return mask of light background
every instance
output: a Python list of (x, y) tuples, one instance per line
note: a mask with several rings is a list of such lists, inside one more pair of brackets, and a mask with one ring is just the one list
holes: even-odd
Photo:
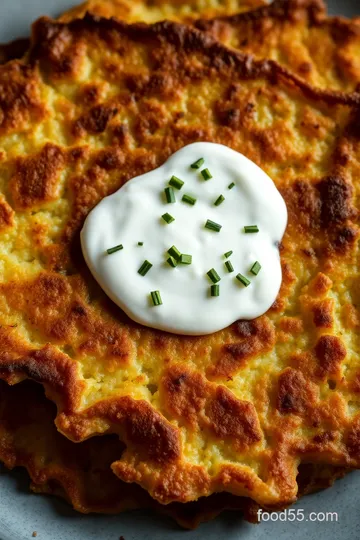
[[(172, 520), (143, 511), (133, 512), (118, 516), (84, 516), (76, 513), (63, 501), (48, 497), (29, 494), (29, 481), (26, 473), (20, 470), (9, 473), (0, 466), (0, 540), (31, 540), (33, 530), (38, 532), (37, 540), (118, 540), (121, 535), (127, 540), (218, 540), (222, 539), (231, 540), (360, 540), (360, 472), (351, 473), (344, 479), (337, 482), (334, 487), (317, 494), (303, 498), (293, 508), (304, 509), (305, 519), (312, 512), (326, 512), (333, 511), (338, 513), (338, 522), (270, 522), (255, 526), (245, 522), (234, 512), (226, 512), (214, 521), (201, 526), (195, 531), (185, 532), (175, 525)], [(77, 0), (0, 0), (0, 43), (28, 35), (30, 22), (42, 14), (57, 15), (74, 4)], [(360, 16), (360, 0), (327, 0), (332, 14), (355, 15)]]

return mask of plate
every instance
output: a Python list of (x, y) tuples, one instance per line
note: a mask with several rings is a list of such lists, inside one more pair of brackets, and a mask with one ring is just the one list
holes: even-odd
[[(226, 512), (214, 521), (201, 525), (196, 531), (184, 532), (170, 519), (149, 512), (139, 511), (130, 512), (116, 516), (81, 515), (72, 510), (65, 502), (52, 497), (29, 494), (29, 480), (27, 475), (22, 469), (10, 472), (0, 465), (0, 540), (30, 540), (35, 530), (38, 540), (119, 540), (121, 535), (126, 540), (197, 540), (218, 540), (223, 537), (229, 540), (327, 540), (336, 540), (341, 536), (341, 540), (356, 540), (360, 538), (360, 472), (353, 472), (329, 489), (302, 499), (285, 513), (266, 515), (260, 525), (252, 525), (243, 521), (240, 514), (233, 512)], [(75, 4), (77, 0), (0, 0), (0, 43), (28, 35), (30, 22), (42, 14), (57, 15)], [(328, 0), (329, 8), (331, 14), (360, 15), (358, 0)]]

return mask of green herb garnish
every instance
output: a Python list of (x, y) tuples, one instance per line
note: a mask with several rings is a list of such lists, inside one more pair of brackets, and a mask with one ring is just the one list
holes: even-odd
[(237, 273), (236, 279), (242, 283), (245, 287), (249, 286), (251, 282), (246, 277), (239, 273), (238, 275)]
[(177, 260), (173, 257), (169, 257), (167, 260), (167, 262), (171, 267), (175, 268), (178, 264)]
[(233, 272), (234, 270), (232, 263), (230, 261), (226, 261), (225, 264), (226, 267), (229, 273)]
[(171, 222), (175, 221), (175, 218), (168, 213), (166, 213), (162, 215), (162, 219), (168, 224), (173, 223)]
[(144, 243), (142, 242), (138, 242), (138, 246), (143, 246)]
[(167, 203), (175, 203), (176, 201), (175, 197), (175, 193), (172, 187), (166, 187), (164, 191), (165, 191), (165, 195), (166, 197)]
[(123, 249), (123, 245), (121, 244), (119, 245), (118, 245), (114, 247), (110, 248), (106, 250), (109, 255), (114, 253)]
[(248, 226), (244, 226), (244, 232), (247, 233), (258, 233), (259, 231), (259, 229), (257, 225), (250, 225)]
[(173, 245), (168, 251), (167, 253), (177, 261), (179, 261), (179, 260), (181, 256), (181, 252)]
[(233, 189), (234, 186), (235, 188), (235, 183), (233, 182), (229, 184), (228, 187), (229, 190)]
[(153, 291), (149, 294), (151, 294), (151, 296), (153, 303), (154, 306), (158, 306), (162, 304), (163, 303), (161, 297), (160, 292), (158, 291)]
[(201, 170), (201, 175), (203, 176), (204, 180), (208, 180), (212, 178), (212, 176), (208, 168)]
[(192, 256), (187, 254), (181, 254), (179, 262), (182, 264), (186, 264), (188, 265), (192, 263)]
[(195, 205), (197, 199), (187, 194), (184, 194), (182, 198), (182, 201), (186, 203), (191, 205)]
[(216, 232), (220, 232), (222, 225), (219, 224), (213, 221), (208, 219), (205, 225), (205, 228)]
[(199, 169), (204, 163), (204, 158), (201, 158), (199, 159), (192, 164), (191, 165), (190, 167), (193, 169)]
[(258, 275), (261, 269), (261, 266), (259, 262), (257, 261), (256, 261), (251, 268), (250, 271), (253, 275)]
[(214, 268), (213, 268), (207, 272), (207, 274), (210, 279), (213, 283), (216, 283), (220, 281), (221, 279), (220, 277)]
[(211, 296), (214, 297), (218, 297), (220, 294), (220, 286), (217, 284), (215, 284), (210, 287), (211, 292)]
[(215, 206), (219, 206), (225, 199), (226, 198), (222, 195), (220, 195), (216, 200), (214, 203)]
[(145, 260), (139, 269), (138, 272), (141, 276), (145, 276), (152, 267), (153, 266), (149, 261)]
[(169, 182), (169, 185), (179, 190), (181, 189), (184, 184), (184, 182), (180, 179), (175, 176), (172, 176)]
[(223, 255), (227, 258), (229, 258), (233, 253), (233, 251), (229, 251), (227, 252)]

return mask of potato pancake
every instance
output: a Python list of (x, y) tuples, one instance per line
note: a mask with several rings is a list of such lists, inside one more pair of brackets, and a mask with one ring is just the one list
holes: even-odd
[[(71, 440), (82, 441), (95, 435), (117, 434), (127, 447), (112, 464), (112, 470), (124, 482), (137, 483), (163, 504), (192, 501), (219, 491), (249, 497), (267, 508), (285, 506), (298, 497), (297, 469), (304, 461), (358, 468), (360, 460), (359, 371), (357, 356), (359, 315), (357, 178), (360, 167), (359, 96), (314, 89), (271, 60), (259, 61), (227, 49), (197, 29), (169, 22), (136, 26), (90, 16), (64, 24), (44, 18), (35, 23), (31, 51), (26, 61), (15, 61), (0, 67), (1, 206), (0, 325), (0, 377), (14, 385), (27, 377), (43, 384), (49, 397), (57, 404), (56, 427)], [(200, 338), (170, 335), (134, 324), (103, 295), (83, 262), (78, 235), (87, 214), (99, 200), (118, 189), (127, 180), (162, 164), (177, 148), (199, 140), (218, 142), (238, 150), (262, 167), (273, 179), (287, 202), (290, 222), (281, 247), (283, 283), (279, 297), (267, 314), (253, 321), (239, 321), (221, 332)]]

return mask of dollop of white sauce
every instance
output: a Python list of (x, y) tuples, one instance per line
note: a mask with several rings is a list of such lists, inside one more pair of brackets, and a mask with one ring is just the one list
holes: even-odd
[[(161, 167), (131, 180), (115, 193), (103, 199), (88, 215), (81, 233), (82, 250), (87, 264), (93, 275), (107, 295), (132, 319), (146, 326), (178, 334), (201, 335), (219, 331), (239, 319), (254, 319), (267, 311), (275, 300), (280, 288), (282, 277), (278, 245), (282, 238), (287, 224), (287, 210), (284, 200), (267, 174), (243, 155), (225, 146), (213, 143), (199, 142), (184, 147), (172, 155)], [(167, 252), (174, 244), (181, 253), (192, 255), (192, 265), (179, 264), (175, 269), (166, 262), (169, 256)], [(185, 182), (181, 190), (174, 189), (176, 202), (167, 204), (164, 191), (173, 175)], [(214, 267), (219, 276), (220, 296), (210, 296), (211, 281), (206, 273)], [(154, 265), (144, 277), (137, 272), (146, 259)], [(222, 225), (220, 232), (215, 232), (204, 227), (208, 219)], [(154, 307), (150, 291), (159, 291), (163, 304)], [(197, 199), (194, 207), (180, 200), (185, 193)], [(243, 232), (246, 225), (257, 225), (260, 232), (249, 234)], [(251, 282), (247, 288), (235, 278), (239, 272)], [(255, 276), (249, 271), (257, 260), (261, 265), (261, 271)], [(190, 165), (202, 157), (205, 163), (196, 171)], [(176, 219), (168, 225), (161, 216), (167, 212)], [(123, 244), (123, 249), (109, 255), (106, 249)], [(204, 181), (201, 171), (207, 167), (213, 177)], [(213, 204), (221, 194), (226, 198), (218, 207)], [(225, 265), (226, 260), (231, 261), (234, 271), (229, 273)], [(227, 260), (223, 254), (229, 251), (234, 251)], [(227, 187), (234, 182), (233, 190)]]

